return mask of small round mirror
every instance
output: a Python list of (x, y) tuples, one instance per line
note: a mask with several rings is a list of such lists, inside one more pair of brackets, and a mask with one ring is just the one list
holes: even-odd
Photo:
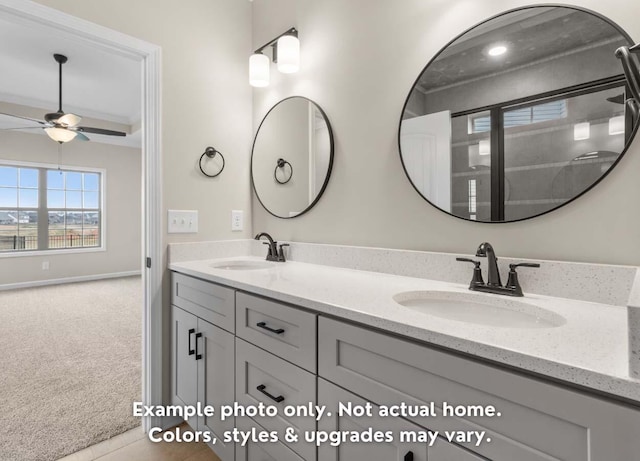
[(626, 33), (604, 17), (578, 8), (555, 6), (533, 6), (510, 11), (481, 23), (454, 39), (431, 60), (415, 82), (403, 109), (399, 133), (400, 156), (406, 173), (413, 186), (429, 203), (456, 217), (485, 222), (508, 222), (530, 218), (553, 210), (577, 198), (598, 183), (618, 162), (635, 133), (637, 121), (626, 103), (631, 97), (621, 63), (615, 56), (616, 48), (633, 45)]
[(280, 218), (291, 218), (302, 215), (314, 206), (326, 188), (332, 169), (334, 149), (332, 130), (326, 115), (318, 105), (305, 97), (291, 97), (281, 101), (271, 108), (260, 124), (254, 141), (251, 164), (252, 183), (258, 199), (264, 208), (273, 215)]

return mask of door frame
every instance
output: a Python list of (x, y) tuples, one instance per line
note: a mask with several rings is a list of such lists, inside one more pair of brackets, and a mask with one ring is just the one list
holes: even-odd
[[(142, 207), (143, 211), (142, 230), (143, 253), (142, 258), (144, 295), (142, 343), (142, 400), (146, 406), (163, 404), (162, 345), (162, 279), (163, 275), (162, 258), (162, 162), (161, 125), (161, 47), (29, 0), (0, 0), (0, 18), (16, 23), (46, 28), (54, 39), (56, 35), (70, 36), (103, 50), (140, 61), (142, 80), (142, 124), (144, 128), (142, 146)], [(150, 428), (163, 424), (159, 418), (142, 417), (142, 426), (146, 433)], [(146, 267), (147, 257), (152, 261), (151, 268)]]

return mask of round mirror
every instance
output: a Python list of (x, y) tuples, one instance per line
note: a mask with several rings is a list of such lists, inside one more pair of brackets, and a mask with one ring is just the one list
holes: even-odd
[(303, 97), (291, 97), (281, 101), (271, 108), (261, 123), (254, 141), (251, 164), (252, 183), (259, 201), (268, 212), (277, 217), (284, 218), (291, 218), (301, 215), (313, 207), (324, 191), (329, 179), (332, 167), (334, 150), (332, 130), (328, 120), (321, 108), (312, 101)]
[(576, 8), (555, 6), (533, 6), (510, 11), (479, 24), (453, 40), (432, 59), (417, 79), (405, 103), (399, 129), (400, 156), (406, 173), (415, 189), (431, 204), (456, 217), (485, 222), (507, 222), (531, 218), (560, 207), (592, 188), (616, 165), (635, 133), (637, 121), (625, 102), (631, 98), (621, 63), (615, 56), (616, 48), (633, 45), (626, 33), (602, 16)]

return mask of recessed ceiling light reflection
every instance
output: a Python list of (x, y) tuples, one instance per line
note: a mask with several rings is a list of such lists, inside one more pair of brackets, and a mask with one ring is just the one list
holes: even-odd
[(500, 56), (506, 53), (507, 51), (507, 47), (503, 45), (497, 45), (490, 48), (487, 53), (490, 56), (495, 57)]

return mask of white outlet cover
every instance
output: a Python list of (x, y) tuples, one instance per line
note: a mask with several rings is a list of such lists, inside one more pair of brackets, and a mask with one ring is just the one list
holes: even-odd
[(168, 210), (167, 222), (168, 226), (168, 233), (172, 234), (177, 233), (198, 233), (198, 210)]

